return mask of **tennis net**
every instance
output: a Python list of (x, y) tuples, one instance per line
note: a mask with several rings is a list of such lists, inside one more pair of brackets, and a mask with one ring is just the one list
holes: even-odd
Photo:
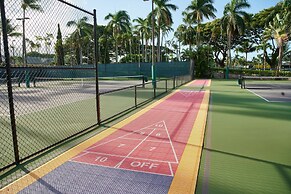
[(291, 89), (291, 77), (277, 77), (261, 76), (263, 77), (257, 76), (242, 76), (241, 79), (241, 88), (246, 89)]
[[(95, 87), (96, 85), (96, 81), (97, 81), (95, 77), (77, 78), (69, 78), (47, 77), (34, 77), (32, 81), (33, 81), (33, 86), (36, 87), (64, 87), (68, 86), (69, 87)], [(137, 76), (126, 76), (104, 77), (99, 77), (99, 85), (104, 86), (110, 86), (114, 85), (119, 88), (126, 87), (132, 85), (144, 84), (147, 80), (145, 76), (139, 75), (135, 75)]]

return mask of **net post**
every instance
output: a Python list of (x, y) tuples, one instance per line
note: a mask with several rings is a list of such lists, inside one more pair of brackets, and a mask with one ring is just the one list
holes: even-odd
[(97, 33), (97, 24), (96, 9), (93, 10), (94, 29), (94, 63), (95, 67), (96, 85), (96, 100), (97, 118), (97, 122), (99, 126), (101, 122), (100, 103), (100, 99), (99, 86), (98, 69), (98, 62), (99, 60), (98, 55), (99, 57), (98, 49), (98, 43), (97, 38), (98, 40)]
[(16, 125), (15, 114), (13, 96), (12, 86), (11, 73), (11, 68), (9, 50), (8, 44), (7, 25), (7, 21), (6, 17), (5, 10), (4, 0), (1, 0), (0, 2), (1, 20), (3, 36), (4, 55), (5, 57), (5, 64), (7, 76), (7, 82), (8, 94), (9, 104), (10, 116), (12, 133), (13, 147), (14, 151), (15, 163), (18, 164), (20, 163), (19, 153), (17, 137), (17, 130)]
[(156, 81), (157, 80), (153, 81), (153, 85), (154, 93), (154, 98), (156, 98)]
[(174, 75), (173, 80), (173, 89), (175, 89), (175, 87), (176, 77)]
[(167, 78), (165, 81), (165, 85), (166, 93), (168, 91), (167, 84), (167, 80), (168, 82)]
[(143, 89), (145, 86), (145, 79), (146, 79), (145, 75), (142, 75), (142, 83)]
[(135, 84), (134, 89), (135, 102), (135, 106), (137, 109), (137, 86)]

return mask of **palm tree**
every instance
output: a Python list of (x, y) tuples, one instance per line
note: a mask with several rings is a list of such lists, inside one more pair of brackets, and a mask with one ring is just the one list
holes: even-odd
[[(166, 37), (167, 35), (168, 37), (169, 32), (172, 32), (173, 30), (173, 28), (169, 26), (165, 25), (162, 25), (161, 29), (162, 29), (161, 45), (162, 48), (163, 46), (162, 47), (164, 40)], [(162, 58), (162, 53), (166, 53), (165, 46), (163, 49), (164, 52), (160, 51), (161, 52), (160, 57), (160, 62)]]
[(127, 11), (122, 10), (120, 11), (119, 11), (114, 14), (108, 14), (105, 18), (105, 20), (110, 20), (107, 26), (108, 28), (112, 30), (113, 36), (115, 43), (115, 53), (116, 63), (118, 63), (118, 46), (119, 40), (118, 42), (119, 37), (118, 36), (125, 32), (129, 29), (130, 25), (130, 17), (127, 12)]
[[(17, 32), (16, 29), (17, 31), (17, 26), (13, 26), (15, 25), (11, 24), (11, 20), (9, 19), (7, 19), (6, 22), (7, 36), (10, 37), (16, 37), (21, 36), (21, 33)], [(2, 43), (1, 39), (2, 35), (2, 26), (1, 24), (0, 29), (0, 56), (3, 56), (1, 54), (1, 49), (2, 45), (1, 43)], [(2, 60), (2, 57), (1, 57), (0, 58), (0, 65), (3, 61)]]
[(172, 4), (169, 3), (170, 0), (154, 0), (156, 7), (153, 11), (155, 13), (152, 13), (149, 15), (154, 14), (157, 18), (157, 33), (158, 31), (157, 40), (157, 54), (158, 62), (160, 61), (161, 49), (161, 33), (162, 27), (163, 25), (170, 26), (174, 23), (173, 22), (172, 15), (170, 10), (176, 11), (178, 8), (176, 5)]
[(183, 34), (184, 33), (180, 30), (184, 28), (180, 28), (178, 27), (176, 31), (174, 33), (174, 38), (175, 36), (178, 42), (178, 48), (179, 46), (178, 54), (179, 52), (178, 61), (182, 60), (181, 59), (181, 45)]
[(22, 0), (21, 9), (22, 7), (23, 13), (22, 23), (23, 31), (23, 49), (23, 54), (22, 54), (24, 65), (26, 65), (26, 42), (25, 31), (25, 27), (26, 11), (29, 9), (37, 11), (42, 11), (42, 7), (39, 4), (41, 0)]
[(242, 10), (245, 8), (249, 8), (250, 4), (245, 0), (231, 0), (231, 2), (226, 4), (225, 8), (224, 9), (224, 15), (222, 19), (222, 29), (226, 31), (227, 35), (228, 57), (227, 69), (226, 78), (228, 78), (228, 69), (231, 64), (231, 49), (232, 41), (235, 35), (238, 34), (243, 34), (246, 27), (245, 21), (249, 19), (250, 15), (246, 12)]
[(92, 40), (92, 33), (93, 27), (91, 24), (87, 23), (88, 19), (87, 17), (84, 17), (78, 20), (69, 21), (67, 24), (68, 27), (74, 27), (76, 28), (74, 32), (71, 34), (72, 38), (77, 42), (75, 43), (79, 46), (77, 48), (79, 55), (77, 58), (77, 63), (79, 64), (83, 64), (82, 57), (83, 59), (82, 50), (82, 41), (85, 36), (89, 36)]
[(182, 25), (178, 26), (177, 31), (179, 31), (180, 35), (179, 34), (179, 39), (183, 44), (184, 45), (189, 45), (189, 50), (191, 53), (192, 49), (192, 45), (195, 44), (196, 33), (193, 27), (192, 26), (188, 26), (181, 24)]
[(276, 42), (277, 46), (278, 50), (279, 48), (278, 64), (276, 69), (277, 71), (277, 76), (279, 72), (280, 70), (281, 72), (282, 63), (284, 48), (285, 43), (288, 41), (288, 35), (287, 30), (288, 28), (287, 23), (289, 23), (285, 21), (287, 17), (285, 15), (285, 18), (281, 18), (279, 14), (277, 14), (273, 21), (269, 23), (265, 32), (265, 37), (268, 38), (274, 38)]
[(33, 52), (36, 47), (35, 41), (34, 43), (32, 40), (28, 39), (25, 40), (29, 43), (30, 48), (30, 52)]
[[(131, 63), (133, 61), (132, 58), (132, 48), (133, 38), (133, 34), (131, 30), (132, 29), (128, 29), (127, 31), (122, 34), (122, 39), (124, 43), (124, 48), (125, 54), (129, 54), (130, 59)], [(130, 52), (127, 52), (128, 51)]]
[(260, 45), (257, 46), (257, 50), (262, 50), (263, 52), (263, 68), (265, 71), (266, 64), (267, 50), (269, 48), (271, 48), (270, 42), (269, 44), (266, 40), (263, 40)]
[(49, 53), (50, 53), (52, 40), (51, 39), (53, 38), (53, 34), (49, 33), (48, 34), (47, 32), (45, 37), (43, 37), (43, 40), (45, 41), (46, 51), (47, 56)]
[(248, 53), (254, 52), (256, 49), (256, 47), (254, 47), (254, 43), (252, 43), (248, 40), (243, 41), (238, 47), (237, 50), (240, 52), (245, 53), (245, 55), (246, 63), (248, 60)]
[(38, 52), (39, 53), (40, 53), (40, 49), (42, 44), (43, 38), (42, 36), (35, 36), (36, 41), (36, 45)]
[(133, 20), (133, 22), (134, 22), (138, 23), (135, 25), (136, 31), (137, 29), (140, 33), (141, 42), (142, 56), (142, 62), (146, 61), (145, 60), (145, 49), (144, 42), (146, 34), (149, 30), (149, 22), (148, 18), (143, 19), (139, 17), (139, 18)]
[(218, 11), (214, 8), (213, 4), (213, 0), (193, 0), (190, 5), (186, 8), (186, 12), (183, 12), (183, 15), (187, 18), (185, 19), (194, 23), (197, 23), (197, 43), (196, 43), (199, 48), (200, 45), (200, 25), (204, 18), (211, 19), (209, 18), (214, 18), (216, 17), (214, 13), (214, 12)]

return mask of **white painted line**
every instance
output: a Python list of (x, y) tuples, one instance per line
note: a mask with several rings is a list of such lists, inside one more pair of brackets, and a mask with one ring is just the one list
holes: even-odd
[(178, 163), (178, 159), (173, 145), (172, 141), (167, 128), (165, 121), (163, 121), (164, 123), (165, 129), (167, 133), (169, 139), (172, 149), (173, 152), (177, 163)]
[(81, 157), (87, 154), (87, 152), (83, 152), (83, 153), (74, 157), (69, 160), (70, 161)]
[[(123, 168), (118, 168), (120, 169), (128, 171), (140, 172), (141, 173), (153, 174), (165, 176), (173, 177), (172, 175), (159, 173), (149, 172), (145, 171), (141, 171), (129, 169)], [(116, 168), (108, 166), (99, 165), (83, 162), (75, 161), (71, 161), (71, 162), (84, 164), (94, 166), (99, 166), (108, 168), (112, 169), (116, 169)]]
[(248, 89), (247, 88), (248, 91), (261, 98), (267, 102), (271, 102), (270, 101), (258, 94), (253, 91), (252, 91)]
[[(142, 128), (138, 130), (133, 131), (129, 133), (118, 137), (110, 140), (106, 142), (104, 142), (95, 146), (90, 147), (87, 149), (85, 150), (89, 150), (100, 146), (105, 144), (109, 143), (118, 139), (124, 139), (122, 138), (130, 135), (135, 134), (140, 131), (146, 129), (155, 129), (150, 126), (152, 126), (157, 124), (161, 122), (161, 121), (158, 122), (153, 124), (146, 127)], [(109, 137), (108, 135), (106, 138)], [(141, 140), (140, 138), (139, 140)]]
[[(168, 142), (165, 140), (160, 141), (152, 140), (145, 140), (148, 142), (161, 143), (171, 143), (169, 142)], [(120, 139), (134, 140), (142, 140), (142, 139), (128, 138), (122, 138)]]
[(172, 176), (174, 176), (173, 171), (171, 164), (172, 163), (168, 163), (170, 171)]
[[(180, 94), (187, 98), (188, 97), (193, 96), (191, 95), (197, 93), (197, 91), (192, 91), (182, 90), (178, 92), (180, 93)], [(186, 94), (185, 95), (185, 93), (186, 93)]]
[(143, 143), (156, 129), (152, 130), (154, 131), (150, 131), (152, 132), (148, 134), (147, 137), (146, 137), (134, 148), (133, 148), (131, 152), (126, 156), (125, 157), (122, 161), (115, 166), (115, 168), (119, 168), (121, 165), (127, 158), (128, 157)]
[[(159, 160), (144, 158), (134, 157), (130, 157), (130, 156), (126, 158), (133, 159), (143, 160), (150, 161), (164, 163), (168, 163), (179, 164), (175, 161), (167, 161)], [(126, 157), (121, 155), (109, 154), (100, 152), (96, 152), (88, 151), (86, 153), (96, 154), (97, 156), (97, 154), (100, 155), (104, 155), (108, 156), (119, 157), (123, 158)]]
[[(86, 152), (86, 150), (90, 150), (95, 148), (106, 144), (114, 141), (120, 139), (124, 139), (120, 137), (118, 137), (113, 139), (112, 139), (108, 141), (102, 143), (95, 146), (90, 147), (85, 150)], [(139, 138), (138, 141), (140, 141)]]

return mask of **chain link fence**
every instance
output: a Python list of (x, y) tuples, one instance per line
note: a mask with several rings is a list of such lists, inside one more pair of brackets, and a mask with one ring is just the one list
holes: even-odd
[(96, 93), (96, 81), (89, 85), (84, 85), (84, 80), (73, 80), (69, 78), (83, 77), (96, 78), (96, 68), (73, 68), (69, 67), (84, 64), (83, 60), (92, 64), (96, 61), (96, 57), (94, 29), (94, 12), (89, 12), (64, 1), (56, 0), (29, 1), (11, 0), (3, 2), (5, 13), (1, 10), (3, 40), (1, 44), (0, 76), (1, 80), (0, 91), (0, 103), (1, 111), (0, 115), (1, 127), (1, 148), (0, 169), (2, 170), (12, 165), (17, 164), (93, 126), (98, 123)]
[[(0, 172), (20, 163), (81, 133), (127, 110), (133, 109), (174, 88), (190, 81), (190, 76), (181, 76), (170, 79), (157, 80), (156, 89), (151, 82), (145, 83), (145, 77), (130, 80), (124, 77), (118, 80), (109, 80), (99, 81), (97, 65), (98, 58), (96, 20), (96, 12), (89, 12), (66, 2), (61, 0), (47, 0), (35, 1), (31, 4), (18, 0), (0, 1), (1, 8), (0, 75), (0, 151)], [(96, 64), (86, 67), (82, 64)]]

